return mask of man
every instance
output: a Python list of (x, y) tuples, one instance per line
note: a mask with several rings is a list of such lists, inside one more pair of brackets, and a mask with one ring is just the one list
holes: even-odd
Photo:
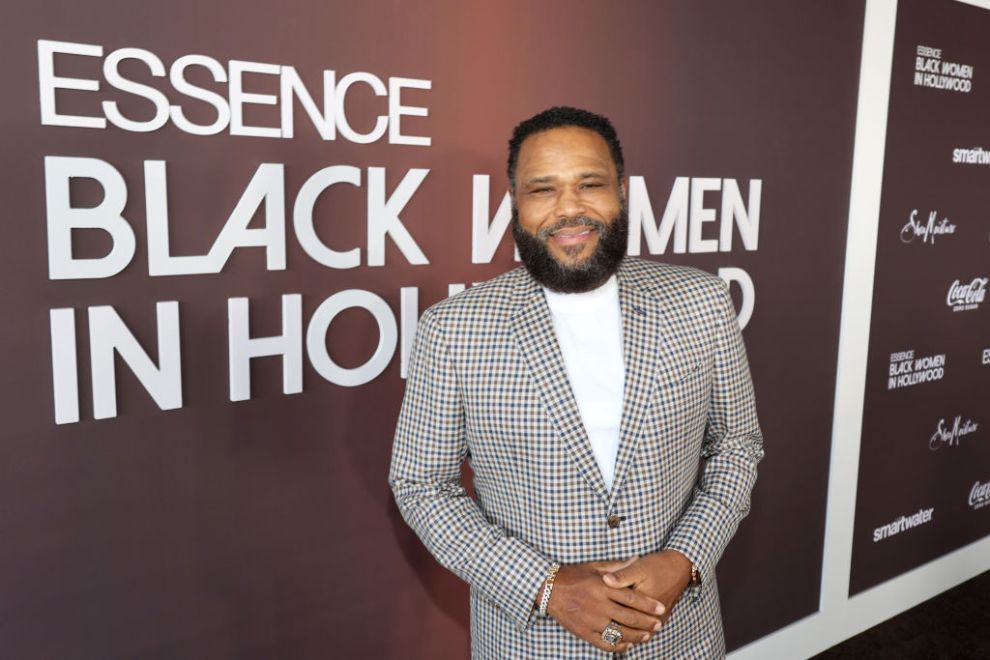
[[(722, 280), (697, 270), (624, 257), (628, 232), (623, 154), (612, 124), (603, 117), (578, 109), (555, 107), (517, 125), (510, 143), (508, 174), (513, 206), (513, 234), (525, 265), (431, 307), (420, 321), (395, 439), (389, 480), (401, 513), (439, 562), (469, 583), (473, 658), (598, 658), (621, 652), (627, 658), (711, 658), (725, 655), (714, 567), (747, 508), (763, 448), (748, 366), (731, 299)], [(466, 458), (474, 469), (476, 501), (460, 485), (460, 466)]]

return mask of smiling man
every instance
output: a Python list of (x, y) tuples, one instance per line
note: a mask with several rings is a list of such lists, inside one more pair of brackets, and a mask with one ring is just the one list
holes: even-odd
[[(550, 290), (565, 293), (586, 292), (604, 283), (616, 270), (625, 253), (628, 229), (624, 182), (610, 148), (600, 133), (578, 126), (561, 126), (530, 134), (518, 130), (510, 144), (509, 182), (513, 193), (513, 234), (523, 262), (536, 280)], [(621, 163), (621, 151), (617, 141), (613, 142)]]
[[(722, 280), (701, 271), (624, 257), (628, 234), (624, 161), (616, 132), (607, 118), (579, 109), (557, 106), (518, 124), (509, 143), (508, 175), (513, 204), (513, 234), (524, 265), (427, 309), (419, 325), (394, 443), (389, 481), (402, 515), (440, 563), (470, 583), (473, 658), (598, 658), (620, 653), (626, 658), (716, 658), (725, 655), (714, 567), (747, 510), (763, 448), (747, 361), (731, 298)], [(466, 458), (474, 471), (475, 499), (460, 484), (460, 467)]]

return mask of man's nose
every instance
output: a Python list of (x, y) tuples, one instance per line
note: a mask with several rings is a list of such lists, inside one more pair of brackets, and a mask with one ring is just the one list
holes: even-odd
[(576, 188), (571, 186), (563, 186), (557, 200), (556, 217), (561, 218), (568, 217), (576, 217), (580, 215), (584, 215), (586, 210), (583, 201)]

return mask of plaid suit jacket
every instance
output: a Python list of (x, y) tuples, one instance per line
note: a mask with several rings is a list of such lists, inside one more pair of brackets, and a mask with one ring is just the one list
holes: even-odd
[[(698, 270), (627, 258), (618, 270), (625, 368), (625, 386), (616, 471), (611, 493), (600, 474), (573, 395), (541, 287), (520, 267), (428, 308), (418, 326), (404, 398), (395, 435), (389, 480), (400, 512), (438, 561), (470, 584), (472, 657), (498, 660), (509, 658), (600, 658), (612, 656), (579, 639), (553, 620), (534, 613), (534, 600), (552, 562), (570, 563), (620, 559), (672, 547), (698, 564), (703, 583), (689, 588), (674, 609), (666, 626), (647, 643), (632, 647), (625, 658), (710, 658), (725, 655), (714, 567), (748, 508), (762, 445), (749, 369), (731, 298), (721, 279)], [(469, 497), (460, 482), (460, 466), (466, 458), (473, 469), (476, 500)], [(615, 529), (605, 524), (610, 514), (622, 517)]]

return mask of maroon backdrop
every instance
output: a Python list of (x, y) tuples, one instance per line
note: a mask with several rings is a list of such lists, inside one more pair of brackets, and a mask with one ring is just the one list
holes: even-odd
[[(467, 588), (435, 563), (398, 516), (385, 480), (402, 388), (398, 350), (384, 373), (359, 388), (329, 384), (304, 358), (302, 394), (282, 394), (282, 359), (252, 360), (252, 399), (233, 403), (228, 397), (227, 299), (249, 297), (252, 336), (279, 334), (282, 294), (301, 294), (304, 324), (326, 297), (351, 288), (381, 295), (399, 318), (401, 287), (417, 287), (420, 310), (447, 295), (448, 284), (481, 281), (514, 266), (508, 236), (489, 265), (471, 263), (472, 174), (492, 175), (489, 221), (505, 189), (505, 144), (515, 122), (553, 104), (574, 104), (609, 115), (624, 141), (629, 175), (644, 177), (657, 222), (677, 177), (734, 178), (748, 201), (750, 180), (762, 181), (758, 250), (747, 250), (734, 229), (731, 252), (655, 255), (658, 259), (716, 270), (742, 268), (754, 282), (755, 308), (745, 331), (767, 447), (752, 511), (718, 568), (729, 647), (753, 640), (818, 609), (826, 488), (863, 1), (819, 3), (778, 0), (752, 4), (717, 2), (543, 3), (258, 2), (240, 5), (47, 2), (3, 9), (1, 48), (7, 81), (2, 113), (7, 237), (0, 243), (3, 439), (0, 445), (0, 646), (10, 658), (174, 658), (443, 657), (467, 656)], [(105, 58), (122, 47), (147, 49), (169, 66), (187, 54), (294, 66), (316, 99), (323, 69), (430, 80), (431, 90), (405, 90), (402, 103), (429, 108), (429, 116), (404, 118), (403, 133), (431, 137), (431, 146), (322, 140), (297, 104), (292, 139), (185, 133), (170, 121), (153, 133), (47, 125), (40, 121), (38, 39), (100, 45), (104, 56), (57, 55), (55, 75), (101, 81), (100, 91), (61, 90), (54, 98), (66, 115), (104, 116), (99, 101), (116, 100), (125, 116), (148, 121), (154, 113), (148, 101), (111, 88), (100, 69)], [(101, 279), (49, 280), (44, 156), (97, 157), (121, 171), (129, 195), (123, 213), (138, 238), (134, 258), (120, 274)], [(268, 271), (263, 248), (237, 249), (220, 274), (149, 277), (143, 162), (166, 160), (172, 253), (206, 254), (260, 163), (284, 163), (287, 268)], [(155, 360), (157, 301), (179, 301), (183, 406), (162, 412), (118, 356), (118, 416), (94, 420), (86, 308), (110, 304)], [(431, 170), (401, 212), (402, 221), (431, 263), (415, 266), (387, 239), (384, 267), (367, 266), (367, 193), (371, 167), (386, 168), (388, 195), (412, 167)], [(335, 186), (316, 203), (317, 234), (338, 250), (361, 247), (361, 266), (347, 270), (328, 269), (304, 253), (292, 229), (292, 206), (303, 183), (320, 168), (344, 164), (361, 169), (363, 187)], [(55, 425), (49, 312), (72, 307), (78, 330), (80, 422)], [(345, 368), (364, 364), (378, 344), (378, 328), (367, 312), (349, 308), (332, 323), (325, 342), (330, 353)], [(197, 122), (210, 124), (216, 113), (132, 59), (119, 67), (124, 76), (160, 90)], [(388, 103), (357, 84), (347, 98), (347, 116), (355, 130), (367, 133)], [(76, 256), (100, 257), (112, 246), (103, 231), (73, 231)], [(81, 179), (72, 186), (73, 206), (96, 206), (102, 199), (101, 187)], [(277, 127), (279, 108), (254, 105), (246, 113), (250, 124)], [(254, 74), (245, 87), (256, 93), (278, 94), (277, 77)], [(199, 70), (189, 78), (226, 98), (229, 88)], [(705, 208), (720, 209), (719, 191), (704, 195)], [(719, 238), (718, 221), (703, 227), (703, 238)]]

